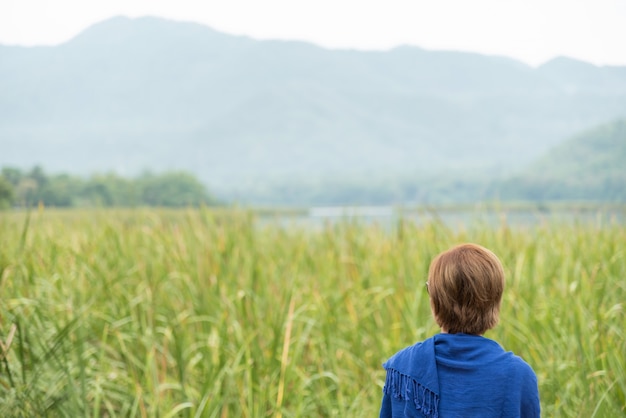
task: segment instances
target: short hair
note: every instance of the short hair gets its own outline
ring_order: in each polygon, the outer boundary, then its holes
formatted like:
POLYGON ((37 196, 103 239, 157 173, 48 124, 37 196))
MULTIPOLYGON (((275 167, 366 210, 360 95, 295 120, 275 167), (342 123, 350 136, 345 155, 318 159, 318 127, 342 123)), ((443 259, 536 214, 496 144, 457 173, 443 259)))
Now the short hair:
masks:
POLYGON ((497 325, 504 284, 504 272, 501 262, 493 252, 477 244, 468 243, 455 246, 435 257, 430 265, 428 276, 428 289, 430 296, 432 309, 436 322, 447 333, 462 333, 480 335, 497 325))

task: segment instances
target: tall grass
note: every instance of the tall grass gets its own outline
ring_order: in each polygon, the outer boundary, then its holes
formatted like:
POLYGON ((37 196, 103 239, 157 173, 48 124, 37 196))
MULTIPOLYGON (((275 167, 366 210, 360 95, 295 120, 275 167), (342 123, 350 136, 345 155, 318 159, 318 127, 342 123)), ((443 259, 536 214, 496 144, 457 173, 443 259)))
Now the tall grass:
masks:
POLYGON ((505 263, 507 282, 499 326, 487 335, 526 359, 537 372, 544 415, 557 417, 626 416, 626 227, 601 219, 591 224, 545 224, 534 227, 490 226, 480 223, 452 228, 437 222, 419 225, 401 219, 392 228, 349 221, 312 228, 259 223, 251 213, 232 211, 43 211, 31 214, 0 213, 0 416, 103 417, 373 417, 378 413, 384 376, 381 363, 397 350, 438 332, 430 313, 424 282, 432 256, 458 242, 474 241, 493 249, 505 263))

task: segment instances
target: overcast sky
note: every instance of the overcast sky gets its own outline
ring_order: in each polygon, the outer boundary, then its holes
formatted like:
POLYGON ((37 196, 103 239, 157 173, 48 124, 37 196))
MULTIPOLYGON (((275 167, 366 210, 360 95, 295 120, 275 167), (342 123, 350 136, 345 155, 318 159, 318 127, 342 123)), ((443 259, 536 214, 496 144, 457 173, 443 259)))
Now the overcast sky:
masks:
POLYGON ((94 23, 118 15, 133 17, 148 15, 202 23, 224 32, 249 36, 259 39, 289 39, 306 40, 328 48, 387 49, 404 43, 430 49, 451 49, 509 56, 535 66, 561 54, 600 65, 626 65, 626 0, 304 0, 14 0, 0 0, 0 45, 49 45, 64 42, 94 23))

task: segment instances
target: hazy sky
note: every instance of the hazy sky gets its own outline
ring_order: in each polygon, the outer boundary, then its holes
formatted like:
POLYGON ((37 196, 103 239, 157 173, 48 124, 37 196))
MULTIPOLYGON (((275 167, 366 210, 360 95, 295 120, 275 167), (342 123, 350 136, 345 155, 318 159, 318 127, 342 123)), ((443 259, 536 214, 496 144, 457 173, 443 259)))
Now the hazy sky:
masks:
POLYGON ((307 40, 322 46, 335 48, 386 49, 403 43, 431 49, 452 49, 510 56, 535 66, 559 54, 602 65, 626 65, 626 0, 314 0, 24 0, 0 0, 0 44, 39 45, 57 44, 67 40, 92 24, 116 15, 135 17, 149 15, 198 22, 227 33, 248 35, 260 39, 270 38, 307 40))

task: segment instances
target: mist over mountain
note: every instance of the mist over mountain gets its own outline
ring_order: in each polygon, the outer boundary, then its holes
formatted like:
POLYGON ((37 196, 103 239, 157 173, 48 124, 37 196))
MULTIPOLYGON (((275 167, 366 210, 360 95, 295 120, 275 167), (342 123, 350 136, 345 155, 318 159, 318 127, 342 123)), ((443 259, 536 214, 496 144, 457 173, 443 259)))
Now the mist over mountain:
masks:
POLYGON ((506 176, 515 173, 573 135, 597 125, 626 116, 626 67, 600 67, 567 58, 557 58, 535 69, 505 57, 446 51, 432 51, 406 46, 387 51, 328 50, 305 42, 263 41, 223 34, 201 25, 146 17, 135 19, 118 17, 96 24, 65 44, 52 47, 30 47, 0 46, 0 165, 27 167, 41 163, 47 170, 86 174, 111 170, 126 175, 148 170, 182 169, 192 172, 220 195, 242 198, 286 184, 296 188, 329 181, 367 183, 413 179, 420 190, 439 177, 506 176))
POLYGON ((529 200, 597 200, 619 202, 626 202, 626 129, 626 118, 602 125, 581 133, 559 144, 532 164, 504 182, 499 193, 504 199, 511 198, 529 200))

